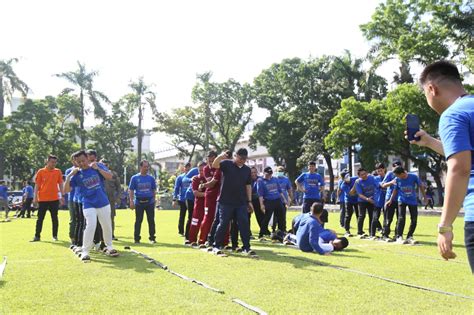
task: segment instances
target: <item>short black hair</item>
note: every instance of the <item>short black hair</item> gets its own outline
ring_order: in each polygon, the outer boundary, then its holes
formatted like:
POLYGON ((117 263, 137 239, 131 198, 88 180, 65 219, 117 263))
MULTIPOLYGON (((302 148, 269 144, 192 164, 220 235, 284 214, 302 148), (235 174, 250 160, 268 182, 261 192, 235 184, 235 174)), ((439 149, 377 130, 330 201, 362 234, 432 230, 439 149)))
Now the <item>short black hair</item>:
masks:
POLYGON ((309 163, 308 161, 308 166, 311 165, 312 165, 316 166, 316 162, 314 161, 310 161, 309 163))
POLYGON ((393 171, 394 174, 399 175, 405 172, 405 169, 401 166, 397 166, 393 171))
POLYGON ((362 168, 360 168, 357 170, 357 174, 359 174, 364 171, 367 172, 366 169, 362 168))
POLYGON ((80 156, 83 155, 87 157, 87 154, 85 150, 80 150, 76 152, 73 155, 73 156, 75 159, 80 156))
POLYGON ((204 161, 200 161, 198 164, 198 167, 202 166, 206 166, 208 164, 204 161))
POLYGON ((191 163, 189 162, 185 164, 185 167, 191 167, 191 163))
POLYGON ((323 203, 319 202, 314 202, 311 206, 311 212, 316 215, 320 214, 322 213, 324 209, 323 210, 324 206, 323 203))
POLYGON ((142 166, 143 166, 144 163, 148 163, 148 164, 150 163, 146 160, 141 160, 139 165, 142 166))
POLYGON ((52 159, 57 160, 58 160, 57 156, 52 154, 49 154, 48 157, 47 161, 48 159, 48 161, 52 159))
POLYGON ((375 166, 376 169, 385 169, 386 168, 384 164, 382 163, 377 163, 375 166))
POLYGON ((248 157, 248 153, 247 149, 243 148, 239 148, 241 149, 237 150, 236 154, 239 156, 244 157, 248 157))
POLYGON ((93 155, 97 157, 97 153, 96 150, 90 149, 88 149, 88 150, 84 152, 88 155, 93 155))
POLYGON ((419 80, 421 85, 425 85, 428 81, 440 79, 446 79, 460 83, 462 82, 460 74, 455 64, 445 60, 441 60, 433 63, 425 67, 420 76, 419 80))
POLYGON ((342 250, 348 246, 349 244, 349 242, 347 238, 345 237, 341 237, 336 239, 339 239, 341 242, 342 247, 339 249, 334 249, 337 250, 339 251, 342 250))

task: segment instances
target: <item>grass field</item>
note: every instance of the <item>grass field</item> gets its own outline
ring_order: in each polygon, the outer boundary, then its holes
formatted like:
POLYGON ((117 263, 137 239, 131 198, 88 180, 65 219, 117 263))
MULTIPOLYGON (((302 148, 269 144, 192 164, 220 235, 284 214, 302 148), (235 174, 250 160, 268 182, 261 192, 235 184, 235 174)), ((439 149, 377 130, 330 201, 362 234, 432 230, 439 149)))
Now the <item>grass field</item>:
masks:
MULTIPOLYGON (((418 246, 390 244, 351 238, 349 249, 329 256, 321 256, 274 244, 252 241, 252 247, 260 256, 259 260, 237 255, 218 257, 183 245, 183 238, 177 234, 178 211, 157 211, 157 244, 133 244, 133 212, 120 209, 116 222, 116 236, 120 239, 114 244, 122 255, 115 259, 93 252, 91 264, 81 263, 68 248, 68 212, 60 211, 59 242, 52 242, 50 217, 46 216, 41 242, 29 243, 34 233, 35 219, 19 219, 0 224, 0 255, 9 258, 0 286, 0 314, 21 313, 252 313, 231 300, 236 297, 271 314, 332 313, 340 314, 389 313, 449 314, 472 314, 474 310, 473 300, 408 287, 369 276, 374 275, 428 288, 474 297, 474 279, 471 275, 462 241, 462 219, 458 219, 455 226, 456 260, 448 262, 439 259, 435 242, 437 217, 420 217, 415 237, 422 243, 418 246), (215 293, 200 286, 178 278, 123 248, 129 245, 165 264, 175 271, 223 290, 224 294, 215 293)), ((328 226, 342 232, 337 226, 337 214, 331 214, 328 226)), ((142 239, 147 239, 147 224, 143 222, 142 239)), ((253 218, 252 229, 255 234, 257 225, 253 218)), ((296 212, 288 212, 288 218, 295 216, 296 212)))

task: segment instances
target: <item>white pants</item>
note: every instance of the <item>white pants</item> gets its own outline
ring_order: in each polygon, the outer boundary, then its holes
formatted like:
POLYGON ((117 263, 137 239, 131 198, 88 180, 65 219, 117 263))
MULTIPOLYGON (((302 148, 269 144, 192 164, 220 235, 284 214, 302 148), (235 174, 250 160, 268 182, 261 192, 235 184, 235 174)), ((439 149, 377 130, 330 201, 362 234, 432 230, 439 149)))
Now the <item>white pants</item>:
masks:
POLYGON ((112 232, 111 213, 111 209, 109 204, 105 206, 100 208, 91 208, 83 209, 83 213, 86 220, 86 227, 84 231, 82 253, 88 255, 91 249, 94 245, 93 241, 98 219, 101 225, 103 236, 104 241, 106 246, 108 250, 112 250, 112 232))

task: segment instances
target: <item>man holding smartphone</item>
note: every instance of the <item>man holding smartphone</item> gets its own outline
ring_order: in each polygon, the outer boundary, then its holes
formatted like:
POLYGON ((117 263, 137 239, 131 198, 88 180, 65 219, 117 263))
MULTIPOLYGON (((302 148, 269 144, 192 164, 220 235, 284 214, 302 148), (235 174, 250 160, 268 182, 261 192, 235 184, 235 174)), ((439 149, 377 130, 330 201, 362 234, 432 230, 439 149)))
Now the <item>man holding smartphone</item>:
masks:
POLYGON ((420 137, 419 141, 410 141, 410 143, 428 147, 440 154, 446 156, 448 166, 445 185, 445 196, 442 213, 438 227, 438 248, 442 257, 446 259, 452 259, 456 257, 452 243, 454 235, 452 225, 461 207, 465 210, 465 243, 469 262, 474 275, 474 158, 473 154, 474 148, 474 96, 468 94, 464 89, 458 69, 454 64, 446 61, 439 61, 427 66, 423 71, 420 77, 420 83, 423 89, 428 103, 431 108, 441 115, 439 123, 439 132, 441 141, 432 137, 422 130, 417 132, 415 136, 420 137))

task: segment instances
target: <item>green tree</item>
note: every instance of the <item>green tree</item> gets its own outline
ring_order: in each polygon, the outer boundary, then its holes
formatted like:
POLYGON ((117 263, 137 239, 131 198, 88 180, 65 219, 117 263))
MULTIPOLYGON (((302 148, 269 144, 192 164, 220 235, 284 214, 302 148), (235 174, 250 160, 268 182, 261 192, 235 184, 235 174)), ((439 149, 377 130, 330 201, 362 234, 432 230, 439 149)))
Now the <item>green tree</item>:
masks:
MULTIPOLYGON (((0 121, 4 120, 4 112, 5 102, 12 99, 11 98, 15 91, 19 91, 25 98, 30 88, 18 77, 13 69, 13 64, 19 61, 17 58, 8 59, 8 60, 0 60, 0 121)), ((4 178, 4 167, 5 155, 4 147, 0 146, 0 179, 4 178)))
POLYGON ((155 117, 157 114, 156 105, 155 101, 156 97, 155 93, 151 89, 151 85, 147 85, 144 81, 143 77, 139 77, 137 81, 129 83, 129 87, 134 91, 126 96, 128 103, 128 111, 133 112, 137 111, 138 115, 138 124, 136 132, 137 140, 137 152, 138 156, 137 163, 137 167, 139 170, 139 163, 141 159, 142 155, 142 151, 143 131, 142 125, 145 111, 148 106, 151 109, 155 117))
MULTIPOLYGON (((84 149, 86 144, 87 134, 84 124, 86 116, 91 112, 85 101, 86 96, 93 105, 94 118, 103 118, 107 115, 101 104, 101 100, 109 103, 108 99, 103 93, 93 89, 93 84, 94 78, 98 75, 98 71, 87 71, 85 64, 78 62, 78 70, 57 74, 54 76, 67 80, 69 83, 78 88, 79 92, 79 106, 72 112, 74 116, 79 122, 80 134, 81 148, 84 149)), ((71 88, 67 88, 63 90, 62 94, 68 94, 75 90, 71 88)))

